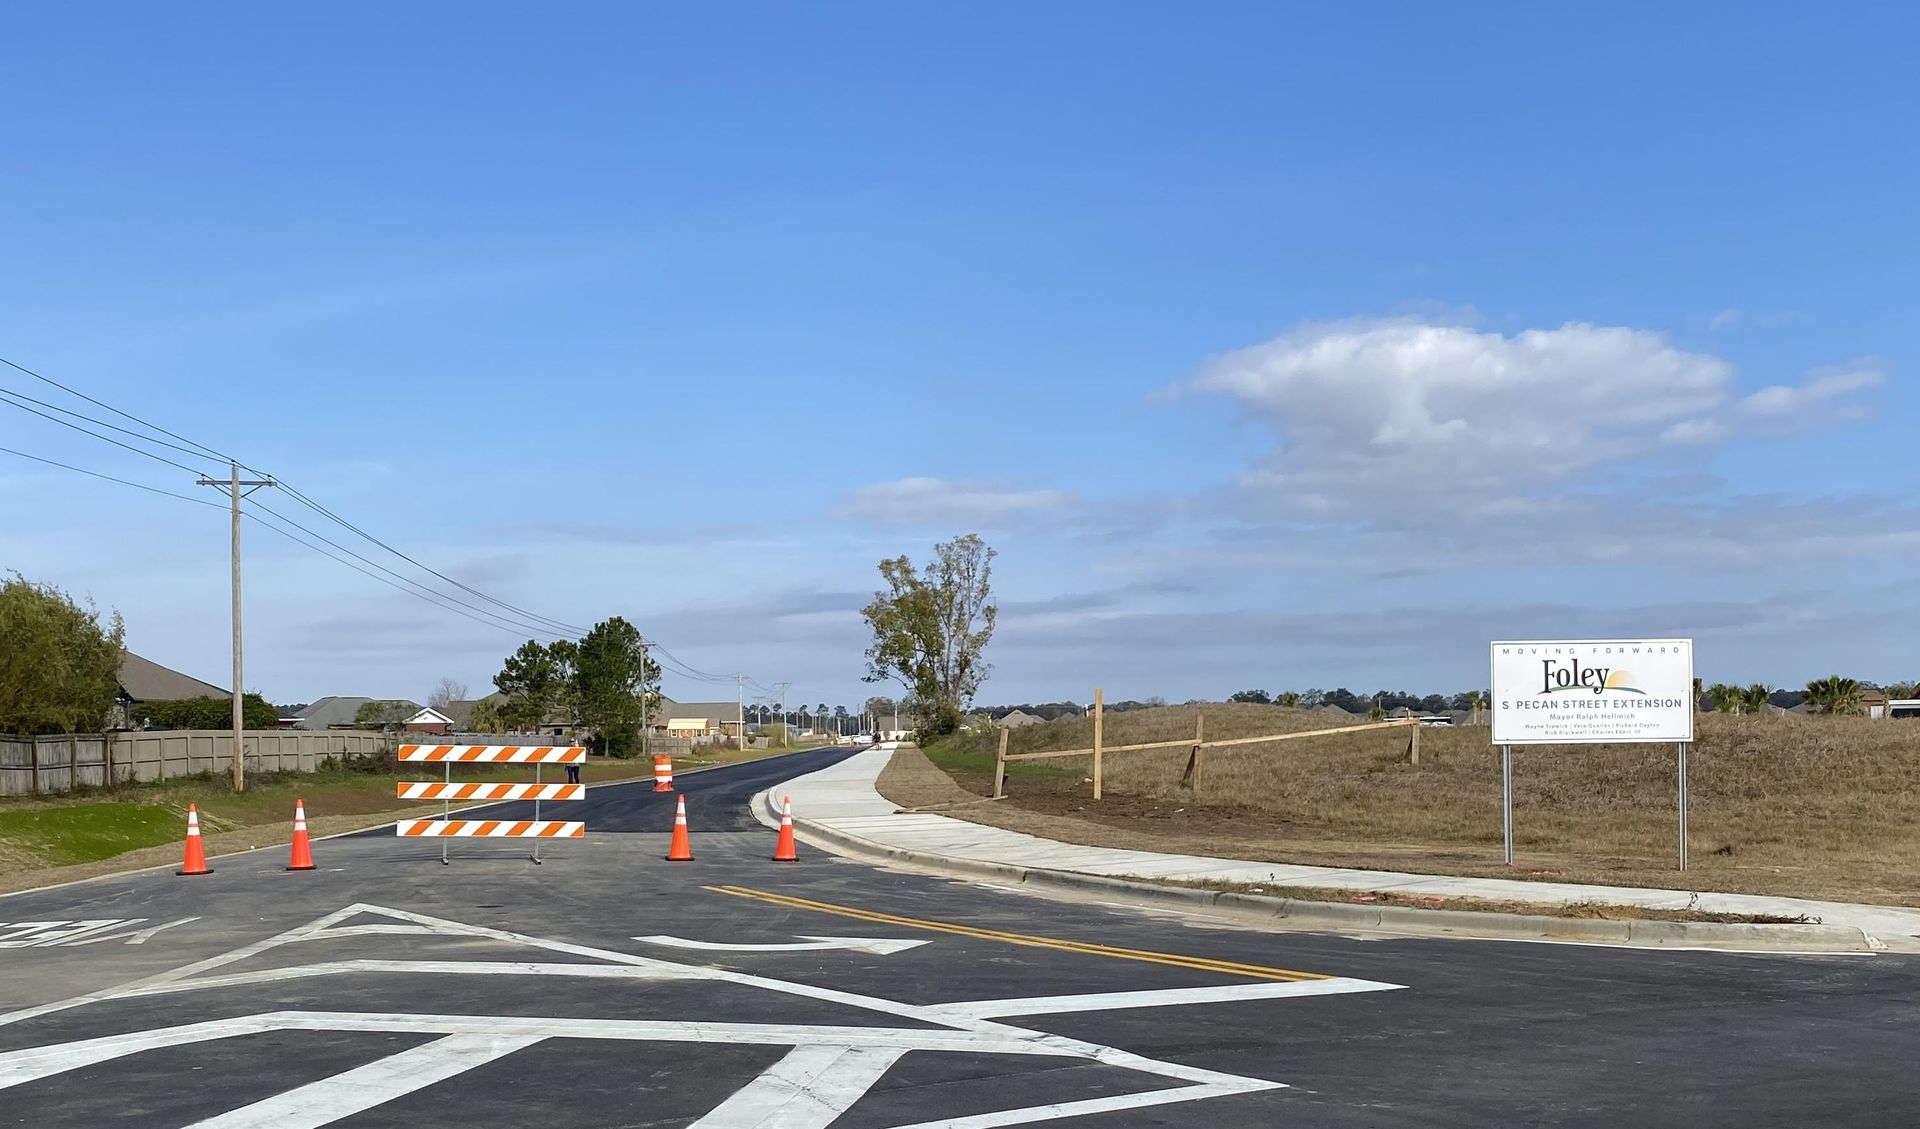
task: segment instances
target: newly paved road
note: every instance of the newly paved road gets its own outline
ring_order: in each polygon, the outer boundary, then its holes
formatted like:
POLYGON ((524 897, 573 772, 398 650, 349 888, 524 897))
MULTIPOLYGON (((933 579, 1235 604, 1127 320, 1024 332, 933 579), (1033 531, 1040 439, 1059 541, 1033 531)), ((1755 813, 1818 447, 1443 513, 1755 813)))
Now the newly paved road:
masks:
POLYGON ((510 845, 460 842, 443 868, 436 843, 367 835, 316 843, 318 872, 285 874, 278 851, 218 859, 213 876, 138 875, 0 899, 0 1125, 272 1127, 771 1126, 1188 1126, 1911 1126, 1920 1123, 1920 964, 1907 957, 1781 957, 1257 932, 866 867, 803 849, 800 864, 771 864, 772 837, 744 812, 752 792, 843 755, 825 751, 685 776, 696 862, 663 862, 672 803, 643 783, 594 789, 583 803, 543 805, 543 814, 587 820, 588 840, 548 844, 539 868, 510 845))

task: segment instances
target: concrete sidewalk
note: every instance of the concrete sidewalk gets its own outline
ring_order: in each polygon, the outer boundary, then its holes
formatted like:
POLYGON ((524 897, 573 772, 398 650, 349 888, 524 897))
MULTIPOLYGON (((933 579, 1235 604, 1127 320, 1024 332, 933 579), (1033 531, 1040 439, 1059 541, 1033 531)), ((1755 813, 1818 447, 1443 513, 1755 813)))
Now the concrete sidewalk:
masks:
MULTIPOLYGON (((901 813, 873 787, 896 747, 884 744, 772 790, 769 797, 791 797, 801 830, 813 826, 827 837, 858 841, 877 851, 903 853, 919 858, 987 866, 1095 875, 1110 878, 1206 880, 1265 885, 1350 889, 1553 904, 1592 903, 1818 918, 1824 925, 1858 928, 1875 948, 1920 953, 1920 909, 1764 896, 1445 876, 1279 864, 1073 845, 929 813, 901 813)), ((1413 914, 1437 914, 1445 911, 1409 910, 1413 914)))

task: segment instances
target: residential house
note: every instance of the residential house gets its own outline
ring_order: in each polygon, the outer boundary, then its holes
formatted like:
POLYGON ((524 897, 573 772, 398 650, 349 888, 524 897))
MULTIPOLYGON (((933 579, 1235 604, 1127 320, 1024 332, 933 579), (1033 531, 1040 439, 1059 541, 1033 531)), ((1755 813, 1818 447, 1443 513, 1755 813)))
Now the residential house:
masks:
POLYGON ((742 729, 741 707, 738 701, 681 703, 662 697, 651 723, 654 729, 669 736, 693 738, 739 737, 742 729))
POLYGON ((445 736, 454 731, 453 720, 446 714, 427 706, 403 720, 400 727, 402 731, 412 734, 439 736, 445 736))
MULTIPOLYGON (((292 728, 304 731, 352 730, 356 728, 361 708, 379 699, 357 696, 329 696, 318 699, 301 711, 292 728)), ((380 719, 383 724, 399 725, 423 709, 418 703, 391 699, 394 703, 380 719)))
POLYGON ((1871 719, 1882 719, 1889 716, 1889 696, 1882 690, 1872 687, 1862 687, 1858 695, 1858 705, 1861 713, 1871 719))
POLYGON ((119 695, 111 719, 112 728, 130 729, 138 715, 138 707, 143 703, 207 697, 223 700, 231 699, 229 691, 166 667, 128 651, 124 652, 118 677, 119 695))
POLYGON ((994 722, 995 727, 1006 729, 1021 728, 1044 723, 1042 718, 1018 709, 1014 709, 994 722))

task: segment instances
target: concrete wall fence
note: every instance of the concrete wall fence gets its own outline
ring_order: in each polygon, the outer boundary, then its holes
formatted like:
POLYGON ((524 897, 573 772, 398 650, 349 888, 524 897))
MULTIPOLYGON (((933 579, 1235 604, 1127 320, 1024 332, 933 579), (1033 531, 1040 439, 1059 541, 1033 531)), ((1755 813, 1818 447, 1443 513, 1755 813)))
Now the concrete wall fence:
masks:
MULTIPOLYGON (((78 786, 103 786, 108 783, 145 782, 204 773, 220 774, 229 771, 232 761, 231 731, 179 731, 118 732, 105 735, 18 737, 0 736, 0 796, 61 793, 78 786)), ((388 738, 377 732, 301 732, 271 730, 244 732, 245 766, 250 772, 315 771, 326 758, 378 754, 388 749, 388 738)))

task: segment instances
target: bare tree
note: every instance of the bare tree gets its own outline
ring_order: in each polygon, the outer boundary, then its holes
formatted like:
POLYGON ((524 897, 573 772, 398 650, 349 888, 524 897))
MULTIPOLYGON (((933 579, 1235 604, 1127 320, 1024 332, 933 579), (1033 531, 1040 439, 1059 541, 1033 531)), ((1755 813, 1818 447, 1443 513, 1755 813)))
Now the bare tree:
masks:
POLYGON ((467 700, 468 688, 466 683, 450 677, 441 680, 428 699, 428 705, 437 711, 443 711, 451 702, 467 700))

